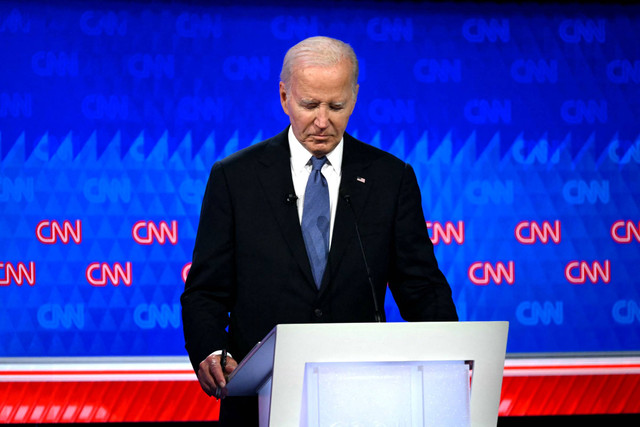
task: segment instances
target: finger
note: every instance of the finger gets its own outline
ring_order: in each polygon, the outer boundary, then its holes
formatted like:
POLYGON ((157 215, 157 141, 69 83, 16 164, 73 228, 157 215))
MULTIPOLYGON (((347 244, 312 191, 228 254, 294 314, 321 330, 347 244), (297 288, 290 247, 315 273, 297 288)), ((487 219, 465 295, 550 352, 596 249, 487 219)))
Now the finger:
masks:
POLYGON ((237 368, 238 364, 234 359, 229 357, 227 360, 227 363, 225 369, 225 374, 227 374, 227 375, 231 373, 237 368))
POLYGON ((207 372, 206 367, 198 371, 197 377, 201 387, 207 395, 212 396, 215 392, 216 387, 213 379, 209 373, 207 372))
POLYGON ((220 388, 224 388, 226 386, 226 382, 225 377, 220 364, 220 355, 215 355, 207 358, 209 362, 208 366, 210 375, 212 377, 216 387, 220 388))
POLYGON ((199 368, 197 375, 199 381, 202 389, 210 396, 214 395, 216 390, 217 386, 215 379, 211 372, 211 367, 212 363, 215 364, 215 361, 211 355, 204 360, 200 363, 199 368))

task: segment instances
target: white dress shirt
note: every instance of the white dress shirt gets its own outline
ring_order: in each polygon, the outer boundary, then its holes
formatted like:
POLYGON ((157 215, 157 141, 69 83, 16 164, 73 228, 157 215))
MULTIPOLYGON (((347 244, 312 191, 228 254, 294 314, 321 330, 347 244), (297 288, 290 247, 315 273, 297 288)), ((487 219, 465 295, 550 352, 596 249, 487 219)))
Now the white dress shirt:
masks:
MULTIPOLYGON (((310 161, 312 155, 296 138, 291 127, 289 127, 288 138, 291 156, 290 159, 292 178, 297 199, 297 205, 299 220, 301 223, 304 204, 304 198, 307 182, 311 172, 312 168, 310 161)), ((333 150, 326 155, 329 162, 325 163, 321 171, 327 182, 329 191, 330 207, 331 218, 330 223, 330 243, 331 243, 341 177, 341 168, 343 153, 344 143, 344 137, 333 150)))

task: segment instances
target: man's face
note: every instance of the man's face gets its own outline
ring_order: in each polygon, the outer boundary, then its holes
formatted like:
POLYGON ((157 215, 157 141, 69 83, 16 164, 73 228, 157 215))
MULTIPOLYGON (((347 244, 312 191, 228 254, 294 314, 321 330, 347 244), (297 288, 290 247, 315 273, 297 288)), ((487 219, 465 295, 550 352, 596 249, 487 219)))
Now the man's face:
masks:
POLYGON ((290 80, 290 90, 288 94, 282 81, 280 85, 280 97, 283 110, 290 118, 293 133, 306 149, 318 158, 332 151, 342 138, 344 132, 355 105, 356 97, 352 90, 352 70, 350 61, 344 60, 338 64, 330 67, 309 66, 305 67, 295 67, 290 80))

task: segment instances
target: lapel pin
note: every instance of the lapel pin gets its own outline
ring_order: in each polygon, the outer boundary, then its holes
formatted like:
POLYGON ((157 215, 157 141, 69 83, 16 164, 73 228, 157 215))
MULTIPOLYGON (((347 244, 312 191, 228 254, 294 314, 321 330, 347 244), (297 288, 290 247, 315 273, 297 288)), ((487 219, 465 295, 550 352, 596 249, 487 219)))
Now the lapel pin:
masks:
POLYGON ((364 184, 366 182, 365 178, 361 177, 357 177, 356 180, 359 182, 364 184))

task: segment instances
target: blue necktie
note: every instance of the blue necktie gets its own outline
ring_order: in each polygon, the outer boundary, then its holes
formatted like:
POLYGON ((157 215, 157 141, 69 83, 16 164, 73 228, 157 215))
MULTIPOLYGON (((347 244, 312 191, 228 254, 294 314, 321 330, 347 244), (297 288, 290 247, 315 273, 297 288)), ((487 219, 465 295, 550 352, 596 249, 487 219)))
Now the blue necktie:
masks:
POLYGON ((312 170, 308 180, 305 192, 304 199, 303 215, 301 225, 304 240, 311 267, 314 280, 317 287, 320 287, 327 260, 329 250, 330 208, 329 195, 327 181, 320 171, 328 159, 324 156, 320 158, 311 157, 312 166, 312 170))

